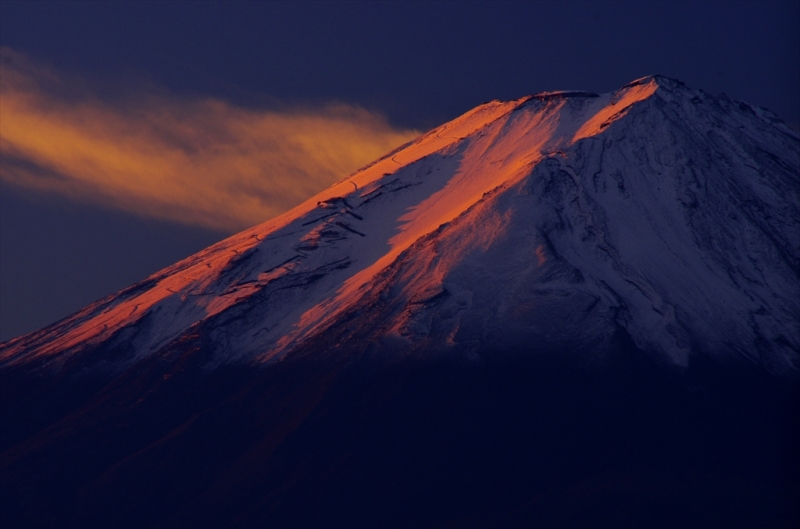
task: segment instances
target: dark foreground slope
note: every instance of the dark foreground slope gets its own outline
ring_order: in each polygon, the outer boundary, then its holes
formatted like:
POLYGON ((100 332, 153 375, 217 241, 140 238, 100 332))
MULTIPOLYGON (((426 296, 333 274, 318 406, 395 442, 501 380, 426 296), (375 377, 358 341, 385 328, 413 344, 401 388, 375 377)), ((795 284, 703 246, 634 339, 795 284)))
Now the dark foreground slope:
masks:
POLYGON ((482 365, 413 361, 380 367, 337 352, 326 359, 302 357, 258 370, 227 365, 209 374, 202 370, 202 339, 185 347, 170 363, 153 358, 90 395, 89 380, 33 393, 3 381, 4 410, 29 421, 3 421, 6 445, 2 463, 3 527, 467 527, 539 525, 549 527, 793 527, 800 519, 796 500, 799 489, 797 391, 765 374, 697 362, 684 373, 662 369, 620 336, 616 353, 602 365, 581 366, 536 355, 491 356, 482 365), (60 402, 60 413, 32 423, 60 402))

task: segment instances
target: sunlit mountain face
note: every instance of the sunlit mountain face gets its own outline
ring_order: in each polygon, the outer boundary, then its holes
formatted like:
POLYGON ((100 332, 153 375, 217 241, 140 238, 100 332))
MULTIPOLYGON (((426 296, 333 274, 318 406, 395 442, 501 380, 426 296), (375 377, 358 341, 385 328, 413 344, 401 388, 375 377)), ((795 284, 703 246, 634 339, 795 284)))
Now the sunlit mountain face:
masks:
POLYGON ((381 158, 281 216, 229 238, 45 329, 0 345, 3 438, 1 511, 5 525, 18 527, 777 527, 800 523, 800 429, 797 418, 800 374, 800 137, 767 110, 686 87, 678 81, 656 76, 637 80, 612 93, 558 92, 484 104, 381 158))

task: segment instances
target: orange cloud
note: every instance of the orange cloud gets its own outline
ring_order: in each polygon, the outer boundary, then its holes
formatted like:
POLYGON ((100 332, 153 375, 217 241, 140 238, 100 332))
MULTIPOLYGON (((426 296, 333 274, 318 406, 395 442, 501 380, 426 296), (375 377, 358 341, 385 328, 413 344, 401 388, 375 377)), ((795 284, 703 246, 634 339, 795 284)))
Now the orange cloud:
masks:
POLYGON ((354 106, 339 104, 313 109, 255 110, 239 107, 213 98, 182 100, 160 94, 105 102, 87 89, 88 84, 37 64, 8 48, 0 49, 0 177, 6 183, 41 191, 53 192, 143 215, 225 230, 237 230, 262 222, 288 209, 420 133, 393 128, 382 116, 354 106))

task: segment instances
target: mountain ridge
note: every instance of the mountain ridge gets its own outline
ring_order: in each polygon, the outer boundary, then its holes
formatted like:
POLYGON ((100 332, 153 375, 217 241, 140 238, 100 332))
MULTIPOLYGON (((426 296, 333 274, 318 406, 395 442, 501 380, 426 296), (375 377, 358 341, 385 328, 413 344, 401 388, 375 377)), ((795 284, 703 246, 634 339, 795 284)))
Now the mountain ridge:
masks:
POLYGON ((628 88, 594 97, 554 94, 486 103, 389 154, 279 217, 241 232, 43 330, 0 345, 0 524, 16 527, 240 527, 796 527, 800 521, 796 497, 800 484, 798 397, 798 303, 800 138, 766 111, 659 78, 643 78, 628 88))
MULTIPOLYGON (((157 328, 140 348, 154 352, 192 327, 229 310, 273 283, 272 292, 286 291, 280 283, 292 277, 304 288, 304 277, 329 282, 309 297, 307 292, 281 309, 268 305, 259 310, 287 310, 291 312, 277 320, 267 318, 256 331, 260 336, 249 344, 227 346, 252 351, 244 355, 275 359, 358 301, 358 293, 414 243, 476 206, 500 187, 511 187, 526 178, 552 181, 553 175, 567 175, 572 182, 550 183, 573 195, 571 200, 583 203, 578 221, 596 248, 610 256, 616 275, 622 274, 650 303, 663 322, 645 316, 637 323, 648 327, 635 338, 646 349, 660 350, 673 364, 686 367, 693 345, 685 324, 675 324, 674 309, 647 279, 623 272, 617 247, 611 248, 596 220, 609 215, 596 201, 607 192, 609 180, 623 198, 631 199, 619 170, 610 177, 602 172, 606 146, 594 153, 587 143, 609 135, 625 121, 629 133, 642 135, 632 117, 624 120, 638 105, 656 106, 650 114, 663 115, 654 130, 669 130, 665 109, 676 106, 685 118, 686 106, 730 107, 726 111, 740 119, 750 114, 764 128, 777 122, 768 112, 720 96, 710 96, 663 76, 648 76, 631 82, 616 92, 596 96, 581 92, 542 93, 507 102, 491 101, 421 136, 330 187, 287 213, 227 239, 41 331, 0 345, 0 365, 11 365, 30 357, 55 358, 95 342, 120 343, 143 332, 131 329, 150 314, 157 328), (364 215, 374 204, 405 193, 391 213, 373 211, 364 230, 364 215), (571 167, 593 156, 600 161, 590 182, 581 167, 571 167), (295 239, 291 248, 275 249, 279 238, 295 239), (318 254, 334 252, 315 269, 318 254), (649 345, 647 336, 663 335, 649 345)), ((782 373, 798 373, 796 328, 791 335, 791 314, 798 314, 798 306, 783 300, 783 315, 767 323, 770 332, 756 329, 755 335, 772 332, 771 343, 788 344, 778 355, 771 353, 769 369, 782 373)), ((797 207, 782 205, 783 229, 760 228, 788 262, 800 263, 800 256, 786 244, 797 233, 797 207)), ((710 149, 729 153, 731 137, 715 136, 713 116, 704 136, 710 149)), ((686 222, 682 214, 663 210, 671 197, 652 194, 652 204, 671 221, 686 222)), ((772 165, 782 172, 777 174, 797 175, 798 158, 789 158, 788 165, 772 154, 772 165)), ((683 207, 689 212, 697 201, 697 191, 684 189, 683 207)), ((779 278, 784 285, 772 291, 786 292, 797 286, 785 274, 779 278)), ((656 160, 657 171, 682 171, 673 163, 656 160)), ((693 169, 694 189, 709 167, 693 169)), ((798 138, 785 126, 777 130, 790 138, 789 145, 798 138)), ((123 369, 141 357, 141 351, 114 370, 123 369)), ((650 164, 646 145, 636 146, 650 164)), ((545 204, 545 208, 563 209, 563 204, 545 204)), ((754 358, 754 352, 740 349, 739 353, 754 358)), ((630 201, 615 202, 616 207, 628 207, 630 201)), ((661 186, 671 183, 656 179, 651 184, 661 186)), ((628 241, 642 238, 634 233, 628 235, 628 241)), ((580 249, 584 241, 572 244, 572 249, 580 249)), ((757 281, 754 271, 745 281, 757 281)), ((742 284, 743 278, 734 278, 733 283, 742 284)), ((698 236, 689 230, 683 236, 698 236)))

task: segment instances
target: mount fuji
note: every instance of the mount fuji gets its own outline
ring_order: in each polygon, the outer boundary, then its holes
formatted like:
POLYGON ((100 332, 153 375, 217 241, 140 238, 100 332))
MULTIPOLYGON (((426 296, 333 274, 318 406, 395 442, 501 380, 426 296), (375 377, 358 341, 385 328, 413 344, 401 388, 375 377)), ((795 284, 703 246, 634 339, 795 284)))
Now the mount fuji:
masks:
POLYGON ((800 522, 796 498, 800 485, 798 405, 800 362, 800 135, 763 108, 693 89, 666 77, 650 75, 610 93, 546 92, 516 100, 487 102, 386 155, 275 219, 239 233, 42 330, 0 344, 2 407, 2 518, 9 527, 491 527, 539 524, 545 527, 782 527, 800 522))

